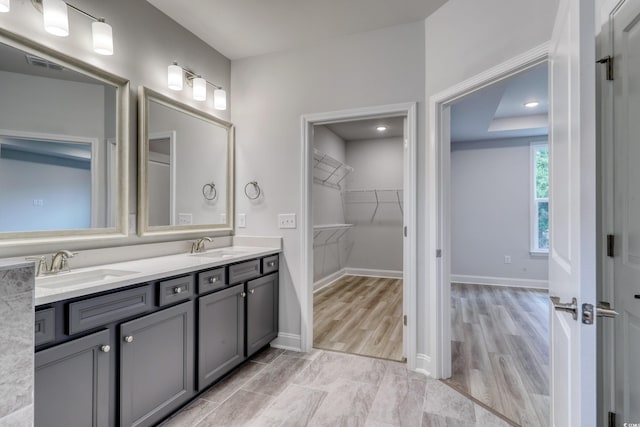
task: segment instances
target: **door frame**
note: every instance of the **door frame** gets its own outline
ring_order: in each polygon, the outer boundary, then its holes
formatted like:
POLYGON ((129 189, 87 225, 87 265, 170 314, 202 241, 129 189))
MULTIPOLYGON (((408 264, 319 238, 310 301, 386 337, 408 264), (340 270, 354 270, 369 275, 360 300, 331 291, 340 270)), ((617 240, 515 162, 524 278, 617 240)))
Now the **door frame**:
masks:
POLYGON ((423 303, 427 308, 426 319, 428 327, 426 334, 428 348, 432 349, 427 371, 436 379, 451 377, 451 321, 450 286, 451 264, 450 254, 451 244, 450 169, 450 107, 453 102, 467 95, 548 61, 549 51, 549 43, 544 43, 430 97, 429 102, 429 138, 426 154, 426 192, 425 199, 427 216, 424 239, 427 256, 425 269, 427 286, 423 303))
POLYGON ((396 116, 406 116, 406 124, 404 137, 406 148, 403 171, 404 193, 404 208, 403 221, 408 230, 407 236, 403 243, 403 292, 407 316, 406 335, 406 346, 403 350, 406 355, 408 369, 416 370, 417 342, 417 264, 417 103, 410 102, 303 115, 301 119, 301 138, 302 142, 301 159, 301 203, 300 208, 301 246, 301 280, 302 286, 300 290, 301 312, 301 349, 306 352, 311 351, 313 342, 313 222, 312 218, 313 150, 313 126, 332 122, 349 121, 396 116))

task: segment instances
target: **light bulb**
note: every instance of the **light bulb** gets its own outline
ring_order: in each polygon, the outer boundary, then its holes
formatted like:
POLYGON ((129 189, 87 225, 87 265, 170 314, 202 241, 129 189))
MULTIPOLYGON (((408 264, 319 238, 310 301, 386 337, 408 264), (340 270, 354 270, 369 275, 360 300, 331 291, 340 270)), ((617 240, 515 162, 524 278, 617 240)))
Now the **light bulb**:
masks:
POLYGON ((200 77, 195 77, 192 82, 193 84, 193 99, 197 101, 206 101, 206 80, 200 77))
POLYGON ((181 67, 175 63, 168 66, 168 88, 172 90, 180 91, 183 87, 183 71, 181 67))
POLYGON ((103 55, 113 55, 113 48, 112 27, 108 24, 101 20, 93 23, 92 24, 93 48, 96 53, 103 55))
POLYGON ((525 103, 524 102, 524 106, 528 108, 534 108, 538 106, 539 104, 539 102, 537 101, 530 101, 525 103))
POLYGON ((5 13, 10 11, 10 0, 0 0, 0 13, 5 13))
POLYGON ((65 2, 61 0, 42 0, 43 13, 44 27, 47 32, 56 36, 65 37, 69 35, 69 24, 68 19, 67 6, 65 2))
POLYGON ((226 110, 227 106, 226 99, 226 91, 222 89, 216 89, 214 92, 214 108, 217 110, 226 110))

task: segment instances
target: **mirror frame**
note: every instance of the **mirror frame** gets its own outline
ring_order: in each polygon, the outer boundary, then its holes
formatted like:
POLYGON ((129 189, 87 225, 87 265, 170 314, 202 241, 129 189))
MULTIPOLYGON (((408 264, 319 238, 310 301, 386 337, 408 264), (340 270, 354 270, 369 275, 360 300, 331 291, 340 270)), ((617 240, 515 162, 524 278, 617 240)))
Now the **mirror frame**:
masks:
POLYGON ((232 123, 223 120, 203 111, 180 102, 140 85, 138 97, 138 126, 139 130, 138 175, 138 236, 145 236, 170 235, 191 233, 208 234, 222 236, 233 235, 234 231, 235 205, 235 166, 234 162, 235 150, 235 129, 232 123), (148 104, 151 100, 169 108, 224 128, 227 132, 227 203, 226 212, 227 222, 223 224, 204 224, 182 225, 149 226, 148 169, 147 163, 149 159, 148 104))
POLYGON ((129 80, 110 73, 90 64, 48 47, 15 33, 0 28, 0 42, 25 52, 59 64, 69 69, 93 78, 116 88, 116 110, 117 174, 117 193, 116 200, 115 227, 60 230, 14 232, 0 232, 0 247, 72 242, 124 238, 128 237, 129 165, 129 80))

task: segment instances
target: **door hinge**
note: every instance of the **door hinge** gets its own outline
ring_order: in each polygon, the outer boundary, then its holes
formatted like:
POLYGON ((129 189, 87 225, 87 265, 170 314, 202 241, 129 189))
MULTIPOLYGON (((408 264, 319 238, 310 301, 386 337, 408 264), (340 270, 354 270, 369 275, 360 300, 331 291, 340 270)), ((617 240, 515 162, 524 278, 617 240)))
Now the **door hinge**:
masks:
POLYGON ((614 80, 613 69, 613 57, 612 57, 608 55, 604 57, 597 61, 596 62, 600 64, 606 64, 606 79, 610 81, 614 80))
POLYGON ((616 414, 613 412, 609 412, 608 415, 608 426, 611 427, 616 427, 616 414))
POLYGON ((610 257, 614 257, 614 252, 615 238, 613 234, 608 234, 607 237, 606 242, 606 246, 607 256, 610 257))
POLYGON ((404 226, 403 230, 404 232, 404 237, 407 237, 408 233, 407 228, 407 226, 404 226))
POLYGON ((404 326, 407 326, 407 315, 404 315, 403 318, 403 322, 404 326))

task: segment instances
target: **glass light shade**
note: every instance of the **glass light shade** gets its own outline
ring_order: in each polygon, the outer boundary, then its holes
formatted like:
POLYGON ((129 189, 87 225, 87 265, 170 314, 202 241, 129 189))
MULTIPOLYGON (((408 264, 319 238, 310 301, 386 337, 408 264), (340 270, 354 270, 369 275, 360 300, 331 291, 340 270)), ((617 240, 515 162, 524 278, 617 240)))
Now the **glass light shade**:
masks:
POLYGON ((197 101, 206 101, 206 80, 200 77, 193 78, 193 99, 197 101))
POLYGON ((214 92, 214 108, 218 110, 226 110, 227 106, 226 97, 226 91, 222 89, 216 89, 214 92))
POLYGON ((0 0, 0 13, 5 13, 10 11, 10 0, 0 0))
POLYGON ((179 91, 183 89, 183 70, 179 65, 173 64, 168 66, 168 88, 174 90, 179 91))
POLYGON ((104 22, 100 21, 92 23, 93 48, 96 53, 103 55, 113 55, 113 48, 112 27, 104 22))
POLYGON ((68 36, 69 32, 69 27, 67 7, 66 3, 61 0, 42 0, 43 14, 44 25, 45 31, 55 36, 64 37, 68 36))

